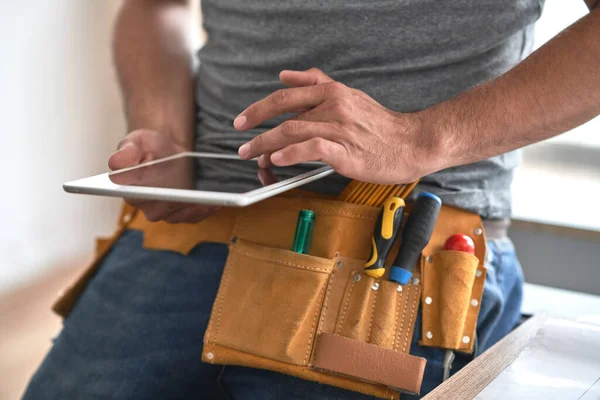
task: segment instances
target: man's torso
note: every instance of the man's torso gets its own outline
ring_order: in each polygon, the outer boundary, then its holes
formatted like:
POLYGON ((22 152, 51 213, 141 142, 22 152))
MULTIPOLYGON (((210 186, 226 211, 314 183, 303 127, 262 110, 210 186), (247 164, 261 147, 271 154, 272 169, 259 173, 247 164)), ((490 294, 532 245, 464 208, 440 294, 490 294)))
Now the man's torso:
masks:
MULTIPOLYGON (((199 53, 200 63, 197 88, 198 111, 196 149, 200 151, 235 153, 238 147, 251 137, 280 123, 283 119, 277 119, 249 132, 236 132, 232 125, 233 119, 250 104, 282 87, 277 74, 284 69, 307 69, 316 66, 333 78, 368 94, 387 108, 403 112, 417 111, 436 104, 501 74, 516 64, 531 50, 532 24, 541 14, 543 0, 455 0, 443 2, 415 0, 308 0, 278 1, 202 0, 203 18, 208 40, 199 53)), ((445 170, 423 178, 420 187, 438 194, 444 202, 478 213, 487 218, 502 218, 510 216, 510 187, 512 171, 518 162, 518 153, 509 153, 478 163, 445 170)), ((243 181, 249 170, 231 171, 221 170, 205 171, 209 179, 243 181)), ((339 175, 315 186, 316 190, 339 192, 348 181, 339 175)))

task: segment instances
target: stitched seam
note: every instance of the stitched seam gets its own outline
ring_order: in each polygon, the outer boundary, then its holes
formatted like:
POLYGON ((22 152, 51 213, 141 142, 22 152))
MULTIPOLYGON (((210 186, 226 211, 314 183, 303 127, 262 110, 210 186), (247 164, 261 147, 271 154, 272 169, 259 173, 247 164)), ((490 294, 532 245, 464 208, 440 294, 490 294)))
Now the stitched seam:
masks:
POLYGON ((337 334, 341 335, 341 329, 346 315, 347 309, 349 302, 354 286, 356 282, 352 279, 355 273, 354 270, 351 274, 351 278, 352 280, 350 288, 348 292, 342 313, 340 317, 340 321, 336 330, 337 334))
POLYGON ((335 271, 330 275, 326 296, 325 294, 324 304, 323 302, 322 312, 320 320, 319 327, 317 334, 317 339, 316 339, 314 348, 316 349, 318 346, 320 338, 320 333, 322 333, 323 329, 324 320, 328 310, 328 302, 330 294, 330 292, 333 280, 335 277, 335 271))
POLYGON ((323 306, 323 310, 321 316, 320 321, 321 327, 320 325, 319 333, 323 332, 322 331, 322 325, 324 324, 324 320, 328 310, 328 302, 330 294, 332 283, 336 275, 334 270, 329 279, 329 284, 328 282, 327 290, 324 301, 323 306))
POLYGON ((238 250, 233 250, 237 253, 245 256, 264 261, 268 261, 273 263, 286 265, 292 267, 304 270, 309 270, 313 271, 329 273, 332 268, 322 268, 300 265, 288 262, 260 256, 242 251, 238 250))
MULTIPOLYGON (((415 295, 415 300, 411 303, 413 303, 411 315, 409 321, 409 325, 412 325, 412 323, 416 309, 417 300, 419 296, 418 295, 419 289, 417 285, 416 289, 417 293, 415 295)), ((402 352, 406 352, 406 348, 408 343, 409 333, 407 332, 404 343, 402 352)), ((410 326, 410 329, 412 329, 412 326, 410 326)))
POLYGON ((409 297, 409 293, 410 289, 408 289, 406 294, 406 298, 404 304, 404 308, 402 314, 402 318, 399 330, 398 340, 395 344, 394 350, 398 351, 398 347, 400 338, 400 333, 404 331, 402 331, 406 317, 406 311, 408 304, 409 297))
POLYGON ((375 221, 377 217, 371 217, 370 215, 363 213, 355 213, 343 211, 336 211, 329 209, 313 209, 313 211, 321 213, 321 215, 342 216, 344 216, 358 219, 362 219, 366 220, 375 221))
MULTIPOLYGON (((471 298, 476 298, 479 302, 479 306, 475 308, 469 306, 469 310, 467 313, 467 320, 475 313, 475 318, 472 318, 472 322, 469 327, 465 326, 464 332, 468 332, 469 336, 474 337, 476 333, 476 328, 478 316, 480 310, 484 284, 479 285, 476 280, 471 291, 471 298)), ((474 351, 475 339, 468 344, 464 348, 474 351)), ((483 275, 482 273, 483 282, 485 282, 485 269, 483 275)), ((479 279, 475 277, 475 280, 479 279)), ((477 266, 480 267, 480 265, 477 266)))
MULTIPOLYGON (((220 297, 219 302, 215 332, 212 349, 214 355, 215 351, 217 339, 219 333, 220 325, 220 321, 222 313, 223 305, 223 299, 226 295, 227 285, 231 274, 230 272, 230 268, 227 268, 229 263, 227 263, 225 272, 226 276, 224 277, 223 284, 222 293, 220 297)), ((209 362, 214 363, 214 359, 209 362)))
MULTIPOLYGON (((318 212, 322 215, 333 216, 341 216, 364 220, 375 221, 377 218, 377 216, 373 217, 367 213, 358 213, 346 211, 340 211, 336 209, 330 208, 311 208, 312 211, 318 212)), ((296 207, 288 209, 283 211, 297 211, 301 209, 301 207, 296 207)), ((264 212, 264 209, 260 210, 264 212)))
POLYGON ((396 294, 397 298, 396 305, 396 311, 394 327, 393 347, 395 351, 397 348, 397 342, 399 334, 400 334, 398 330, 398 325, 400 309, 400 301, 402 298, 404 294, 404 292, 400 295, 399 296, 397 291, 396 294))
POLYGON ((378 291, 375 291, 375 293, 373 297, 373 304, 371 310, 371 317, 368 330, 367 337, 367 343, 370 343, 371 333, 373 323, 374 319, 375 307, 376 307, 378 291))
POLYGON ((304 360, 303 359, 303 364, 304 366, 307 362, 308 358, 310 355, 310 351, 311 349, 314 336, 312 335, 314 334, 317 323, 319 313, 320 309, 319 305, 320 305, 322 300, 325 293, 325 285, 321 291, 321 292, 317 301, 317 305, 313 319, 313 322, 311 330, 309 334, 308 340, 308 344, 304 360))

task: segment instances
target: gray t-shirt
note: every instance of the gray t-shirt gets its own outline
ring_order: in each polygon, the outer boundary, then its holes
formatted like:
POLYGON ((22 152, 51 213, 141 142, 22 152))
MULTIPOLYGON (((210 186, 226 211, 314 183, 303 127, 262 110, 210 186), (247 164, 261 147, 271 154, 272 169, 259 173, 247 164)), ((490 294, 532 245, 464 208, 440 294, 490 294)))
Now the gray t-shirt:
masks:
MULTIPOLYGON (((365 92, 390 110, 412 112, 432 106, 503 73, 518 63, 531 49, 534 23, 541 14, 544 0, 448 0, 444 1, 408 0, 202 0, 204 27, 209 38, 199 53, 200 64, 197 87, 197 151, 236 153, 239 146, 253 136, 282 122, 287 116, 270 121, 250 132, 236 132, 232 125, 234 118, 250 104, 283 87, 277 77, 282 69, 302 70, 317 66, 334 79, 365 92)), ((511 176, 519 160, 519 153, 511 152, 485 161, 444 170, 423 178, 417 191, 426 190, 438 194, 445 203, 478 213, 485 218, 503 218, 511 216, 511 176)), ((250 171, 222 169, 205 172, 208 179, 240 183, 250 171)), ((313 190, 340 192, 348 181, 345 177, 334 175, 313 186, 313 190)))

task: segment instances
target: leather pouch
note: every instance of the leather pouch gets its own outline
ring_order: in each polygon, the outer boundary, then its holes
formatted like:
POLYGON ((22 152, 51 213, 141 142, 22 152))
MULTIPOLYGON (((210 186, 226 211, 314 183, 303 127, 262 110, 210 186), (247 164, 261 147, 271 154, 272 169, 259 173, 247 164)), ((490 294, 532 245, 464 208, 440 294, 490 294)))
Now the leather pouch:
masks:
POLYGON ((308 365, 327 285, 335 260, 300 254, 287 250, 263 246, 237 239, 231 246, 218 297, 214 305, 210 325, 205 336, 209 349, 219 345, 264 358, 301 366, 308 365))
POLYGON ((479 216, 453 207, 442 207, 431 240, 422 253, 420 263, 422 286, 421 304, 422 308, 422 330, 419 344, 423 346, 444 348, 471 354, 474 349, 477 320, 486 276, 485 260, 486 250, 486 241, 482 222, 479 216), (473 240, 475 245, 475 255, 462 252, 442 250, 448 237, 456 233, 468 234, 473 240))
POLYGON ((474 320, 468 318, 469 311, 478 312, 479 303, 481 299, 478 292, 483 288, 484 277, 483 273, 477 274, 479 263, 478 258, 465 252, 441 250, 423 260, 422 264, 423 296, 423 334, 421 344, 466 352, 470 352, 472 348, 473 336, 475 332, 474 320))
POLYGON ((416 317, 420 290, 420 286, 412 284, 402 286, 390 281, 377 279, 355 271, 349 281, 345 292, 341 310, 337 319, 335 334, 351 339, 375 345, 389 350, 407 352, 409 348, 411 335, 406 333, 406 326, 412 326, 416 317))

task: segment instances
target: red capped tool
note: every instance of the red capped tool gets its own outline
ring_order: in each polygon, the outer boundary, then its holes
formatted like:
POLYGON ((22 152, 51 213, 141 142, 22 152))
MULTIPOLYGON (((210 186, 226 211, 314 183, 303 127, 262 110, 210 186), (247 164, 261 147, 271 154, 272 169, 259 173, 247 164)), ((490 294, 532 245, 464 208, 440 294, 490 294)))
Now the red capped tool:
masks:
POLYGON ((444 250, 449 250, 465 252, 470 254, 475 255, 475 247, 474 242, 471 237, 464 234, 454 234, 448 238, 444 245, 444 250))

